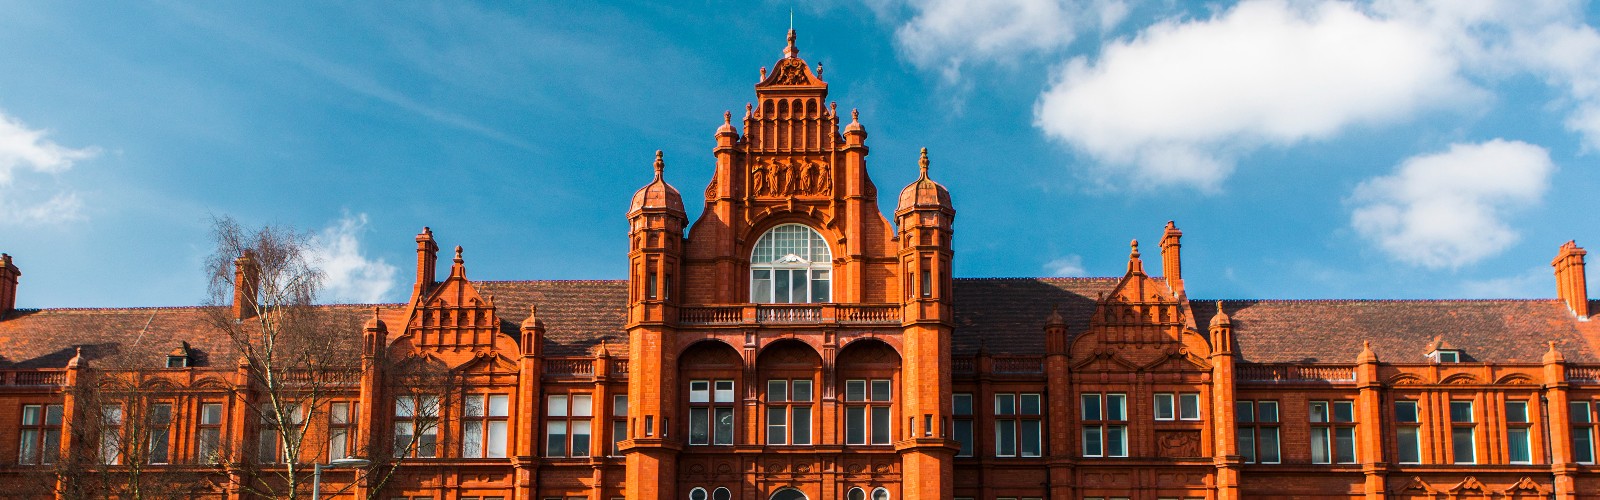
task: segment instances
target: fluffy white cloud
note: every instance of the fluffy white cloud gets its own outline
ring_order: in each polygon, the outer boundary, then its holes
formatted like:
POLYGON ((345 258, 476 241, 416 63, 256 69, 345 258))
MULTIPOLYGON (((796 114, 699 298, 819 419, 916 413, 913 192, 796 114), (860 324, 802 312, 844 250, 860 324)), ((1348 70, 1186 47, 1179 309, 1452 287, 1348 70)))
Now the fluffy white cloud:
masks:
POLYGON ((323 299, 334 302, 370 303, 383 301, 396 284, 397 268, 381 258, 370 259, 361 252, 359 237, 364 231, 368 219, 366 214, 351 215, 347 213, 335 224, 326 228, 311 241, 313 259, 325 274, 323 299))
POLYGON ((75 193, 48 188, 38 183, 17 180, 19 172, 27 173, 58 174, 71 168, 74 162, 92 157, 99 152, 94 147, 78 149, 65 147, 47 139, 45 130, 31 129, 19 120, 0 111, 0 226, 32 226, 70 222, 84 219, 81 202, 75 193))
POLYGON ((1413 157, 1402 162, 1391 175, 1370 179, 1358 185, 1351 200, 1357 205, 1351 216, 1351 226, 1396 260, 1431 268, 1456 268, 1496 254, 1518 240, 1518 233, 1504 221, 1507 212, 1537 202, 1548 188, 1550 175, 1555 169, 1545 149, 1526 143, 1498 139, 1478 144, 1454 144, 1445 152, 1413 157))
POLYGON ((905 4, 915 15, 896 29, 897 45, 903 56, 921 69, 939 71, 948 82, 959 79, 964 66, 975 63, 1005 62, 1029 53, 1046 53, 1066 47, 1073 41, 1081 27, 1098 25, 1103 28, 1116 25, 1127 13, 1127 7, 1122 1, 1026 0, 908 0, 905 4))
POLYGON ((1291 4, 1280 1, 1243 2, 1209 19, 1159 22, 1143 30, 1136 38, 1105 44, 1096 62, 1080 56, 1062 66, 1053 86, 1040 95, 1034 118, 1038 128, 1109 167, 1158 185, 1189 185, 1212 190, 1231 173, 1236 156, 1265 145, 1284 145, 1331 136, 1355 124, 1391 122, 1409 117, 1415 111, 1468 94, 1469 85, 1458 77, 1458 66, 1448 44, 1426 28, 1406 22, 1375 17, 1346 2, 1291 4))
POLYGON ((1081 256, 1077 255, 1068 255, 1050 261, 1043 266, 1044 271, 1050 276, 1061 277, 1077 277, 1086 276, 1087 272, 1083 265, 1081 256))

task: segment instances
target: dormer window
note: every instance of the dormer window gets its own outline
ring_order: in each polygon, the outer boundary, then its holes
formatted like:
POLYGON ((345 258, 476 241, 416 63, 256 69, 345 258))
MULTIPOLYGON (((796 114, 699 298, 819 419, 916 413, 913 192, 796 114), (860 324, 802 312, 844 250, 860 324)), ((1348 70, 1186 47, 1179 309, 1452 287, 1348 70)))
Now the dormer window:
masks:
POLYGON ((1436 363, 1460 363, 1462 358, 1460 350, 1448 349, 1442 349, 1431 352, 1428 356, 1430 360, 1436 363))
POLYGON ((814 230, 801 224, 784 224, 771 229, 757 241, 751 256, 751 286, 750 301, 756 303, 819 303, 831 301, 831 277, 832 263, 831 252, 825 240, 814 230))
POLYGON ((180 346, 169 353, 166 358, 166 368, 186 368, 191 366, 191 357, 189 347, 187 343, 183 342, 180 346))

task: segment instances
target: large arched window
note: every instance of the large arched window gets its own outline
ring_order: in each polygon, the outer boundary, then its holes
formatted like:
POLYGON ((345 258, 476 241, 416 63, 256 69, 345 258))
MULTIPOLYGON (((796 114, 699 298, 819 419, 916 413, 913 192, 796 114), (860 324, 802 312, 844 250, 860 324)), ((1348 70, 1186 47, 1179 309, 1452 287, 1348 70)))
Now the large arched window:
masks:
POLYGON ((798 224, 784 224, 771 229, 757 241, 751 257, 751 301, 757 303, 818 303, 831 301, 831 281, 832 259, 827 243, 817 232, 806 226, 798 224))

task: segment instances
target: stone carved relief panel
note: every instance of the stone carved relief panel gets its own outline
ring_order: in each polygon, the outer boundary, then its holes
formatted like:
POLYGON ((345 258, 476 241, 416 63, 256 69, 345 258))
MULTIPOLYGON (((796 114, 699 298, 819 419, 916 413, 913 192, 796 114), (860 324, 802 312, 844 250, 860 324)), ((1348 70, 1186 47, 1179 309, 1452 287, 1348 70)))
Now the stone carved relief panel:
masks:
POLYGON ((751 194, 760 197, 814 196, 831 196, 833 187, 833 173, 830 165, 825 162, 805 160, 769 160, 755 163, 750 172, 751 194))

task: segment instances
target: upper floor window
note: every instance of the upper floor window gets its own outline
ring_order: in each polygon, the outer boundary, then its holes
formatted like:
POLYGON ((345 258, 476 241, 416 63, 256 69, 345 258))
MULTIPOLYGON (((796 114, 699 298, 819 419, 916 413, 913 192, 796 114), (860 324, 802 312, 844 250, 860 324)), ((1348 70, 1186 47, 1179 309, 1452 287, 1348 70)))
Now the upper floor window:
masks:
POLYGON ((1335 463, 1356 463, 1355 419, 1352 401, 1312 401, 1310 405, 1312 463, 1322 464, 1335 463))
POLYGON ((1570 401, 1569 406, 1569 416, 1572 427, 1571 434, 1573 446, 1573 457, 1574 461, 1585 464, 1595 464, 1594 438, 1596 421, 1591 413, 1591 404, 1587 401, 1570 401))
POLYGON ((1402 400, 1394 402, 1396 427, 1397 457, 1399 462, 1403 464, 1417 464, 1421 462, 1421 452, 1420 413, 1417 401, 1407 400, 1402 400))
POLYGON ((1040 394, 1017 394, 1003 393, 995 395, 996 456, 1003 457, 1019 456, 1026 457, 1041 457, 1042 437, 1042 407, 1040 394))
POLYGON ((546 457, 590 457, 591 422, 593 415, 593 405, 592 394, 577 394, 551 395, 547 396, 546 414, 546 457))
POLYGON ((472 394, 465 397, 465 414, 462 419, 462 458, 503 458, 507 456, 506 451, 508 438, 509 394, 472 394))
POLYGON ((689 445, 732 445, 734 436, 734 380, 690 380, 689 389, 689 445))
POLYGON ((831 301, 831 281, 832 257, 826 241, 817 232, 806 226, 798 224, 784 224, 771 229, 757 241, 751 259, 751 303, 818 303, 831 301))
POLYGON ((1245 463, 1256 463, 1275 464, 1281 462, 1280 445, 1280 421, 1277 401, 1245 401, 1235 402, 1235 416, 1237 424, 1238 449, 1245 463))
POLYGON ((973 423, 973 395, 969 393, 957 393, 952 395, 953 401, 953 410, 954 420, 953 439, 960 443, 960 448, 956 455, 958 457, 970 457, 974 455, 973 423))
POLYGON ((795 445, 811 445, 812 405, 813 401, 812 380, 800 379, 792 380, 774 379, 768 380, 767 401, 767 444, 772 445, 790 444, 795 445))
POLYGON ((1127 425, 1127 396, 1123 394, 1094 394, 1081 394, 1082 447, 1084 457, 1128 457, 1127 425))
POLYGON ((873 380, 846 380, 845 409, 846 445, 883 445, 890 444, 891 422, 892 385, 890 380, 883 379, 873 380))
POLYGON ((1457 464, 1476 464, 1475 421, 1473 400, 1451 400, 1450 405, 1451 436, 1453 462, 1457 464))
POLYGON ((54 464, 59 455, 61 426, 63 415, 63 404, 48 404, 44 405, 23 405, 21 428, 19 439, 19 463, 26 465, 45 465, 54 464))

